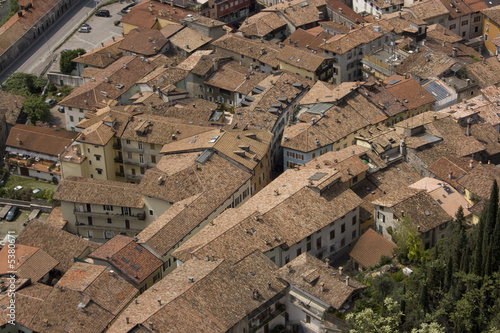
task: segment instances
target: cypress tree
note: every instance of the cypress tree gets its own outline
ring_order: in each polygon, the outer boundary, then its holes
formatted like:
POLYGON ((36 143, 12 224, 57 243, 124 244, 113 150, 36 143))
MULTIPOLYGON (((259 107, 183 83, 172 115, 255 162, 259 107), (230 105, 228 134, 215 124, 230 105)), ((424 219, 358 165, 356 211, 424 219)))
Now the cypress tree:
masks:
POLYGON ((489 200, 489 203, 487 207, 487 213, 486 220, 484 224, 483 236, 482 243, 482 253, 483 257, 482 262, 485 267, 482 269, 490 270, 486 268, 486 264, 491 262, 487 255, 489 251, 490 243, 496 222, 497 218, 499 194, 498 191, 498 185, 495 179, 493 183, 489 200))
POLYGON ((454 247, 453 256, 453 266, 455 270, 459 270, 461 266, 461 262, 463 254, 467 245, 467 240, 465 232, 465 228, 464 223, 465 223, 465 219, 462 206, 460 206, 456 214, 456 218, 453 226, 454 226, 452 241, 453 242, 452 246, 454 247))
POLYGON ((453 261, 450 257, 448 261, 447 259, 446 268, 446 274, 445 274, 443 290, 445 293, 448 292, 448 291, 452 284, 452 280, 454 269, 453 261))
POLYGON ((483 251, 482 253, 483 236, 487 217, 488 207, 491 203, 488 201, 482 211, 479 220, 477 228, 475 233, 476 239, 472 260, 473 260, 472 267, 472 271, 475 275, 479 276, 483 276, 483 251))
POLYGON ((500 270, 500 211, 497 215, 497 218, 493 234, 491 238, 489 250, 490 265, 489 270, 490 274, 496 272, 500 270))

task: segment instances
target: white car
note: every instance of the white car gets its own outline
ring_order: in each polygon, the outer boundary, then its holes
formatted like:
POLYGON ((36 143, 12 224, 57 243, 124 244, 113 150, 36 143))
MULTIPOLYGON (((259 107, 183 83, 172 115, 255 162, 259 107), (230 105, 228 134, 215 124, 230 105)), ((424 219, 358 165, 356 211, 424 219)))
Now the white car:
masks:
POLYGON ((16 191, 18 191, 22 189, 24 187, 20 186, 17 186, 13 189, 16 191))

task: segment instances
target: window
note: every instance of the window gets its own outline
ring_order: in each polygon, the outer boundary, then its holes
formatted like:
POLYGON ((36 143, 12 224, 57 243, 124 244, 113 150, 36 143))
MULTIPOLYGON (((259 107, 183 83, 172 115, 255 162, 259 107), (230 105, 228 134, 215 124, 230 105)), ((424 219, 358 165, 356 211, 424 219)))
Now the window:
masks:
POLYGON ((353 216, 352 219, 352 224, 353 226, 356 225, 357 221, 357 216, 353 216))
POLYGON ((428 239, 430 236, 430 231, 427 231, 425 234, 425 238, 428 239))
POLYGON ((138 149, 142 150, 143 148, 143 143, 142 142, 138 142, 138 149))
POLYGON ((94 155, 96 160, 96 161, 100 161, 101 159, 101 155, 94 155))
POLYGON ((127 139, 126 142, 126 144, 131 144, 131 141, 127 139))
POLYGON ((333 231, 330 231, 330 238, 331 240, 335 238, 335 230, 331 230, 333 231))
POLYGON ((150 143, 150 149, 155 149, 155 144, 154 143, 150 143))
POLYGON ((104 171, 100 168, 96 168, 97 173, 100 175, 102 175, 102 171, 104 171))
POLYGON ((89 165, 92 165, 92 161, 90 159, 89 161, 89 165))
POLYGON ((107 222, 108 224, 112 224, 112 222, 111 218, 107 218, 107 222))
POLYGON ((486 24, 485 31, 488 32, 489 30, 489 24, 486 24))
POLYGON ((151 163, 156 163, 156 156, 155 155, 151 155, 151 163))
POLYGON ((322 244, 322 238, 320 237, 319 236, 316 240, 317 251, 318 250, 321 248, 322 244))
POLYGON ((74 117, 70 115, 69 118, 71 122, 74 122, 74 117))
POLYGON ((103 210, 108 211, 113 211, 113 206, 111 205, 103 205, 103 210))
POLYGON ((481 20, 481 16, 478 16, 474 17, 474 22, 480 22, 481 20))
POLYGON ((344 222, 341 226, 341 233, 344 233, 345 231, 345 224, 344 222))
POLYGON ((308 242, 306 247, 306 251, 310 251, 312 247, 311 244, 311 242, 308 242))
POLYGON ((341 241, 341 247, 345 246, 345 239, 344 237, 341 241))
POLYGON ((456 24, 451 24, 449 28, 449 30, 452 30, 456 28, 456 24))
POLYGON ((139 163, 143 164, 144 162, 144 155, 143 154, 139 154, 139 163))
POLYGON ((462 21, 461 25, 463 26, 468 25, 468 20, 464 20, 466 21, 462 21))
POLYGON ((306 323, 310 324, 311 322, 311 317, 308 315, 306 315, 306 323))
POLYGON ((85 112, 84 111, 84 110, 80 108, 79 111, 81 113, 85 112))
POLYGON ((128 151, 127 156, 129 159, 132 159, 132 154, 133 153, 129 152, 128 151))
POLYGON ((485 34, 484 36, 484 40, 486 41, 490 40, 488 38, 488 34, 485 34))
POLYGON ((163 265, 164 270, 165 270, 171 266, 171 262, 169 257, 168 259, 163 265))
POLYGON ((355 229, 353 232, 352 230, 352 240, 354 240, 356 238, 357 232, 355 229))
POLYGON ((377 214, 377 218, 380 220, 385 223, 385 215, 379 212, 377 214))
POLYGON ((140 289, 140 293, 142 293, 146 291, 146 285, 142 286, 140 289))
POLYGON ((297 258, 301 253, 301 248, 298 248, 296 254, 297 252, 296 256, 297 254, 297 258))
POLYGON ((72 109, 72 107, 68 107, 68 110, 71 111, 72 109))
POLYGON ((130 221, 129 220, 125 220, 125 227, 126 229, 130 229, 130 221))
POLYGON ((93 225, 92 217, 90 216, 87 217, 88 223, 88 225, 93 225))
POLYGON ((152 216, 154 215, 154 211, 150 209, 149 211, 149 215, 152 216))
POLYGON ((160 278, 160 273, 158 272, 153 278, 153 283, 156 283, 160 278))

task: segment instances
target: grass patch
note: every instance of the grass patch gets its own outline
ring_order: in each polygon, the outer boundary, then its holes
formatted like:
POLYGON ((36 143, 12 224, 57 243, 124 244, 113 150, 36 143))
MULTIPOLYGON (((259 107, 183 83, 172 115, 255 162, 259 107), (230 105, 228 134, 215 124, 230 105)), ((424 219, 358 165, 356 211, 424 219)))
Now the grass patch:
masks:
POLYGON ((57 186, 57 185, 50 183, 46 181, 38 181, 34 179, 30 178, 20 177, 15 175, 9 174, 6 178, 6 182, 3 188, 12 189, 17 186, 21 186, 25 189, 29 188, 34 189, 38 188, 42 190, 49 189, 55 191, 57 186))

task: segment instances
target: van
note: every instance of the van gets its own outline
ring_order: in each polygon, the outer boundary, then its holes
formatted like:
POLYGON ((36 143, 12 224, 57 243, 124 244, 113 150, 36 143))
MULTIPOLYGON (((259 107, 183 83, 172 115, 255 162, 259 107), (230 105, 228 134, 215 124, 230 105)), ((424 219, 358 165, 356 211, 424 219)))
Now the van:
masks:
POLYGON ((6 219, 6 221, 13 221, 15 218, 19 210, 18 206, 13 206, 9 211, 7 214, 6 219))
POLYGON ((105 10, 101 9, 102 10, 98 10, 95 15, 101 17, 109 17, 111 16, 109 10, 105 10))

